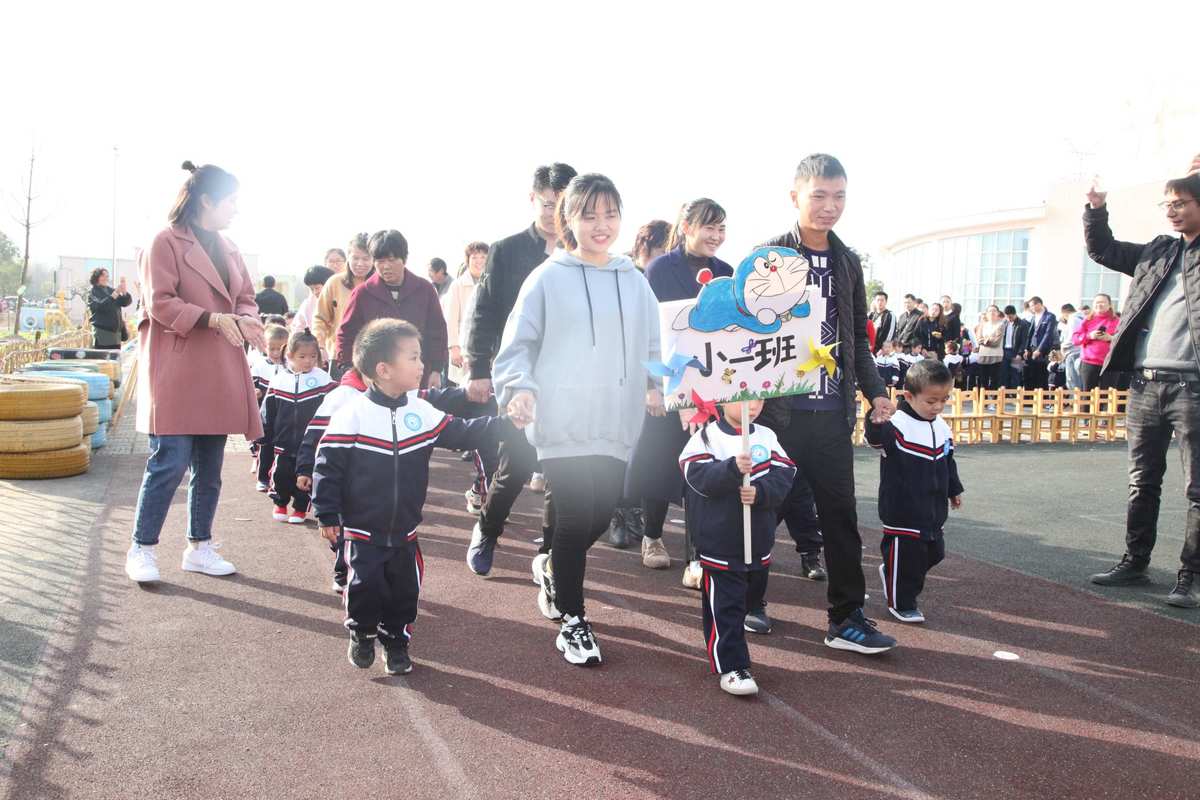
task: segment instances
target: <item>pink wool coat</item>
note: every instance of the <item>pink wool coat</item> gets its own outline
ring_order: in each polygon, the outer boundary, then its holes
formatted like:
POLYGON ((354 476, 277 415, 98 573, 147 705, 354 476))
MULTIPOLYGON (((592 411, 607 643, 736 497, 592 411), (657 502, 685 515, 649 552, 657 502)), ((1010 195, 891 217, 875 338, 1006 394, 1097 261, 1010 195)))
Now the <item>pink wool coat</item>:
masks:
POLYGON ((233 243, 221 236, 230 276, 227 289, 208 255, 188 227, 176 226, 161 231, 139 261, 143 310, 139 325, 137 431, 158 435, 240 434, 251 440, 263 436, 260 415, 246 357, 242 349, 229 343, 217 330, 196 326, 203 312, 257 315, 253 284, 241 255, 233 243))

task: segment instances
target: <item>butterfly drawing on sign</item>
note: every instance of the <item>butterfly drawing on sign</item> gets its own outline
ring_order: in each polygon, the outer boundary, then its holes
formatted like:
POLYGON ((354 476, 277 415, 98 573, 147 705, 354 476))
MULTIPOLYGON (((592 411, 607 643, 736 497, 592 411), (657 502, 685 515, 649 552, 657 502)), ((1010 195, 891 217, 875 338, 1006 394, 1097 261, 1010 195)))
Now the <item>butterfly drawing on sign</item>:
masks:
POLYGON ((736 373, 735 369, 730 368, 726 368, 721 376, 720 380, 726 384, 732 384, 732 379, 736 373))

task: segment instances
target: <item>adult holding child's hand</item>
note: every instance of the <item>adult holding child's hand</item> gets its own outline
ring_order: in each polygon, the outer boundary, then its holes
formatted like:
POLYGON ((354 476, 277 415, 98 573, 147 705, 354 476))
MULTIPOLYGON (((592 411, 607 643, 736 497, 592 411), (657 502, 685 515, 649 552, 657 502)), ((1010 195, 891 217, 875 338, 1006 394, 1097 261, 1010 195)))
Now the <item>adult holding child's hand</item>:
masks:
POLYGON ((211 531, 220 492, 225 443, 228 434, 241 434, 251 441, 263 435, 257 401, 243 347, 245 342, 262 349, 264 329, 258 319, 252 280, 236 246, 220 234, 236 215, 238 182, 233 176, 215 165, 196 166, 186 161, 183 166, 190 174, 168 216, 169 224, 143 253, 139 265, 142 289, 142 316, 139 323, 137 430, 149 434, 150 451, 136 507, 133 543, 127 555, 126 572, 134 582, 154 582, 160 577, 155 548, 173 496, 185 472, 190 468, 188 542, 181 569, 211 575, 230 575, 236 568, 217 553, 211 531))
MULTIPOLYGON (((492 372, 498 399, 515 417, 538 417, 525 432, 543 465, 556 505, 549 555, 539 554, 532 567, 540 585, 538 608, 547 618, 563 621, 555 646, 570 664, 600 664, 600 649, 585 613, 583 589, 587 551, 607 527, 623 489, 626 466, 643 424, 652 383, 643 364, 660 358, 657 300, 630 258, 608 253, 620 234, 621 198, 612 182, 601 174, 575 176, 558 199, 554 215, 557 238, 563 245, 525 279, 506 324, 492 372)), ((478 525, 473 533, 473 543, 483 535, 478 525)))

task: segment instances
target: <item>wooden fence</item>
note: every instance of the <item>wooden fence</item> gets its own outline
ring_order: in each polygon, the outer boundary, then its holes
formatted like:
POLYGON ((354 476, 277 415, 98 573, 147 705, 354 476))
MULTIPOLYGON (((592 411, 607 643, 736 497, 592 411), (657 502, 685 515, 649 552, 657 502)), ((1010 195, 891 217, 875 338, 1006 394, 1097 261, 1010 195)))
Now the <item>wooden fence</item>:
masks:
MULTIPOLYGON (((1078 390, 1065 389, 1039 390, 1010 389, 990 390, 954 390, 942 416, 953 431, 956 445, 970 444, 1111 442, 1126 439, 1125 419, 1129 390, 1108 389, 1078 390)), ((863 399, 854 436, 854 444, 865 444, 864 421, 870 405, 863 399)))

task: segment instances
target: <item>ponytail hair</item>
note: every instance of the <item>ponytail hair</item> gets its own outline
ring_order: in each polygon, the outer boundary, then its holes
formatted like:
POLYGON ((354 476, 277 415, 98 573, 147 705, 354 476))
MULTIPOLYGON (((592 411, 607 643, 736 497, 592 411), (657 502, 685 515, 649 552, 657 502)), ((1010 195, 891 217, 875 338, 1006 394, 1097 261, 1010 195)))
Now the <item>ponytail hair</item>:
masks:
POLYGON ((682 228, 685 223, 692 228, 724 222, 726 218, 726 211, 713 200, 708 198, 699 198, 684 204, 681 208, 675 225, 672 230, 667 243, 667 250, 674 250, 684 241, 685 235, 682 228))
POLYGON ((620 213, 623 206, 620 195, 612 181, 605 176, 597 173, 590 173, 574 177, 560 195, 555 208, 555 221, 556 235, 567 251, 576 249, 579 245, 570 228, 569 223, 583 214, 592 212, 601 197, 605 198, 620 213))
POLYGON ((195 222, 201 210, 201 196, 208 196, 212 203, 218 203, 238 190, 239 184, 235 177, 216 165, 208 164, 198 167, 189 160, 181 165, 190 175, 183 185, 168 215, 168 220, 171 225, 189 225, 195 222))
POLYGON ((312 333, 310 329, 306 327, 301 331, 296 331, 292 333, 288 341, 286 353, 290 356, 294 354, 297 350, 310 344, 319 350, 319 344, 317 339, 312 333))

